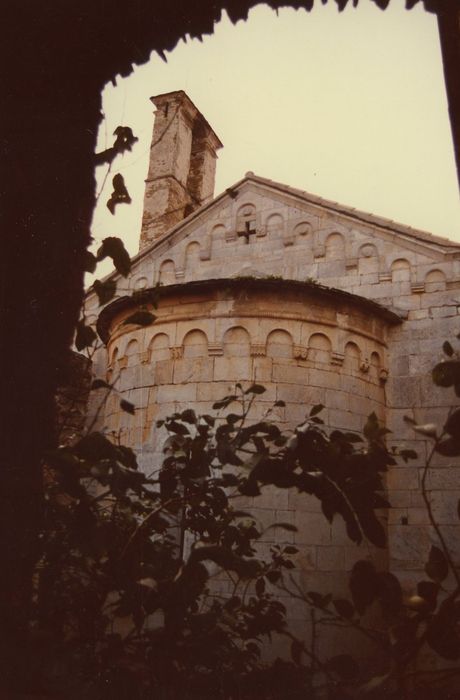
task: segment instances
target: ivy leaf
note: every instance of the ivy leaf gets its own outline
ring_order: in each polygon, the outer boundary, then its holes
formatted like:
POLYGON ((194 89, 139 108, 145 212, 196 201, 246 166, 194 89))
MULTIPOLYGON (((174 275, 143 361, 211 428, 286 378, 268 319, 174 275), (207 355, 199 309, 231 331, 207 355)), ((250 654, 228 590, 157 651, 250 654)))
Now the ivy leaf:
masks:
POLYGON ((114 297, 116 290, 116 281, 112 279, 109 279, 104 282, 97 280, 93 283, 94 290, 98 297, 99 303, 101 306, 107 303, 114 297))
POLYGON ((322 404, 315 404, 310 411, 309 416, 312 417, 316 415, 321 412, 324 408, 324 405, 322 404))
POLYGON ((292 555, 296 554, 299 552, 298 548, 294 546, 289 545, 283 548, 285 549, 283 550, 285 554, 292 555))
POLYGON ((191 424, 196 424, 197 420, 196 412, 192 409, 185 409, 180 415, 180 419, 184 422, 191 424))
POLYGON ((120 402, 120 408, 124 411, 132 415, 135 415, 135 405, 130 402, 126 400, 122 399, 120 402))
POLYGON ((454 353, 454 351, 452 345, 447 341, 445 341, 442 347, 444 352, 447 356, 452 357, 454 353))
POLYGON ((109 384, 104 380, 96 378, 97 379, 94 379, 91 385, 91 390, 96 390, 101 388, 105 388, 109 389, 111 388, 110 384, 109 384))
POLYGON ((266 388, 262 385, 254 383, 244 392, 247 396, 247 394, 255 394, 257 395, 262 394, 266 392, 266 388))
POLYGON ((150 325, 155 321, 156 317, 155 315, 147 311, 143 310, 139 310, 126 318, 122 323, 122 325, 134 324, 141 326, 146 327, 150 325))
POLYGON ((225 408, 231 403, 236 400, 237 400, 237 396, 235 395, 229 395, 220 400, 216 402, 212 405, 213 410, 217 410, 221 408, 225 408))
POLYGON ((111 258, 116 269, 123 277, 127 277, 131 269, 131 261, 129 255, 124 246, 123 242, 118 237, 106 237, 103 241, 97 253, 97 258, 99 261, 109 257, 111 258))
POLYGON ((190 434, 188 428, 180 423, 174 420, 172 420, 167 422, 166 426, 168 430, 176 434, 181 435, 188 435, 190 434))
POLYGON ((91 347, 97 338, 96 334, 92 327, 85 325, 83 319, 77 323, 76 335, 75 340, 75 346, 79 352, 87 347, 91 347))
POLYGON ((283 400, 278 400, 274 403, 274 407, 285 407, 286 405, 285 401, 283 400))
POLYGON ((444 554, 441 549, 433 545, 431 548, 428 561, 425 567, 425 571, 431 579, 437 582, 442 582, 447 577, 449 568, 448 563, 444 554))

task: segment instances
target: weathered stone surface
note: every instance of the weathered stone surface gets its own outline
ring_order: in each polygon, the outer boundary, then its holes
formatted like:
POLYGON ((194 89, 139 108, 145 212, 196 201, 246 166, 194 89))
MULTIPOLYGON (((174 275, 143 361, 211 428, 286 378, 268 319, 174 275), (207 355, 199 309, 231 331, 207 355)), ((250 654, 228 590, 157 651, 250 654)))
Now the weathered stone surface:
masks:
MULTIPOLYGON (((339 205, 249 173, 228 191, 211 201, 218 138, 183 92, 155 97, 157 111, 146 194, 141 243, 144 253, 134 258, 129 292, 160 282, 163 288, 153 327, 144 330, 122 324, 133 308, 118 301, 103 312, 104 322, 97 324, 108 350, 100 350, 93 357, 98 376, 118 376, 117 389, 136 404, 135 418, 120 411, 119 397, 109 397, 96 427, 110 429, 138 450, 141 467, 150 471, 153 464, 160 465, 166 432, 155 428, 155 421, 176 410, 191 406, 198 412, 212 412, 212 404, 242 383, 245 388, 255 381, 267 387, 255 404, 252 420, 261 419, 277 399, 286 403, 271 414, 282 428, 292 428, 304 421, 313 405, 322 404, 326 428, 360 431, 372 411, 392 431, 387 442, 415 450, 419 457, 391 468, 385 480, 392 509, 381 519, 389 534, 389 555, 351 545, 340 517, 329 526, 316 499, 293 491, 264 487, 262 498, 241 500, 243 510, 249 508, 265 533, 257 547, 269 558, 271 544, 294 542, 299 549, 292 576, 308 590, 343 592, 349 570, 357 559, 368 557, 398 574, 409 591, 434 539, 420 489, 420 479, 432 442, 414 431, 404 418, 407 414, 419 423, 435 422, 441 431, 448 407, 455 401, 452 390, 434 389, 429 370, 443 358, 442 343, 457 334, 460 303, 460 245, 339 205), (297 533, 270 527, 275 521, 296 524, 297 533)), ((451 458, 435 458, 426 480, 436 520, 441 524, 456 555, 460 556, 456 507, 460 492, 460 465, 451 458)), ((288 604, 289 617, 305 632, 305 609, 293 602, 288 604)), ((87 316, 95 319, 98 311, 95 296, 88 296, 87 316)), ((221 591, 228 591, 227 582, 222 581, 221 591)))

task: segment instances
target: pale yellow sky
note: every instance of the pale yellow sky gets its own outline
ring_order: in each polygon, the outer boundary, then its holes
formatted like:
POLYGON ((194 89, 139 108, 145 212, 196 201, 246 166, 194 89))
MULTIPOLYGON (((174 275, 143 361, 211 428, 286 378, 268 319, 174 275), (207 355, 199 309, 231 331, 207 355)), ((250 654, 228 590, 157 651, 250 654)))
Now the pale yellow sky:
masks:
MULTIPOLYGON (((150 96, 183 88, 213 127, 223 143, 217 166, 216 195, 241 178, 247 170, 323 197, 460 241, 460 207, 436 22, 419 4, 411 11, 404 10, 404 0, 392 0, 388 11, 382 12, 369 0, 361 0, 358 10, 351 7, 339 14, 334 3, 324 6, 317 1, 311 13, 283 8, 278 15, 263 4, 251 11, 248 22, 232 25, 226 17, 218 24, 212 37, 180 43, 165 63, 155 54, 149 63, 136 69, 133 75, 105 88, 103 99, 106 119, 100 130, 100 149, 111 144, 113 131, 119 124, 131 126, 139 141, 131 153, 116 161, 100 197, 93 224, 93 235, 97 241, 108 235, 121 235, 130 253, 137 253, 143 195, 153 120, 150 96), (130 206, 120 205, 114 218, 104 206, 111 192, 111 176, 121 171, 134 201, 130 206)), ((105 172, 101 167, 98 175, 100 184, 105 172)))

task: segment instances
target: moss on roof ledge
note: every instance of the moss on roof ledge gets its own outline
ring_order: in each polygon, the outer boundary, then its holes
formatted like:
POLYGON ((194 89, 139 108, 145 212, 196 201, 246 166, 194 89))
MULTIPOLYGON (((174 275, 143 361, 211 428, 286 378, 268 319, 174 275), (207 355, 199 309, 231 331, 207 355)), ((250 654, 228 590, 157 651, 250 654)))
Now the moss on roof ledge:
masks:
POLYGON ((109 337, 109 330, 112 322, 117 315, 153 301, 157 301, 177 295, 186 296, 198 293, 215 291, 224 292, 238 292, 250 290, 259 291, 274 291, 307 292, 321 299, 327 299, 335 302, 340 301, 351 303, 368 312, 379 317, 391 325, 399 324, 407 316, 407 312, 387 308, 375 302, 354 294, 322 285, 311 280, 307 281, 287 280, 280 278, 272 278, 239 277, 230 279, 212 279, 155 287, 136 292, 131 296, 122 296, 109 304, 100 312, 97 324, 97 331, 102 341, 107 344, 109 337))

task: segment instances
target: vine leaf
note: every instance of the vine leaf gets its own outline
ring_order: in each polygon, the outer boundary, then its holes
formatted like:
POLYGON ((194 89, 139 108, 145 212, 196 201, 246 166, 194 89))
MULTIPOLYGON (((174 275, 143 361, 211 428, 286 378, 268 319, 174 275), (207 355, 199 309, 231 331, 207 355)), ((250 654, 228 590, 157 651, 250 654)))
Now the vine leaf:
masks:
POLYGON ((265 393, 266 389, 263 385, 257 384, 253 384, 243 393, 248 394, 260 394, 265 393))
POLYGON ((131 261, 129 255, 120 239, 116 237, 106 237, 103 241, 97 253, 97 258, 99 262, 107 257, 111 258, 116 269, 123 277, 127 277, 131 269, 131 261))
POLYGON ((91 390, 96 390, 101 388, 105 388, 109 389, 112 387, 104 380, 99 378, 95 378, 97 379, 94 379, 91 385, 91 390))
POLYGON ((78 351, 80 351, 90 346, 94 343, 97 338, 96 334, 92 327, 85 325, 84 321, 80 320, 77 324, 76 334, 75 341, 75 345, 78 351))
POLYGON ((126 400, 122 399, 120 402, 120 408, 124 411, 132 415, 135 415, 135 405, 130 402, 126 400))

